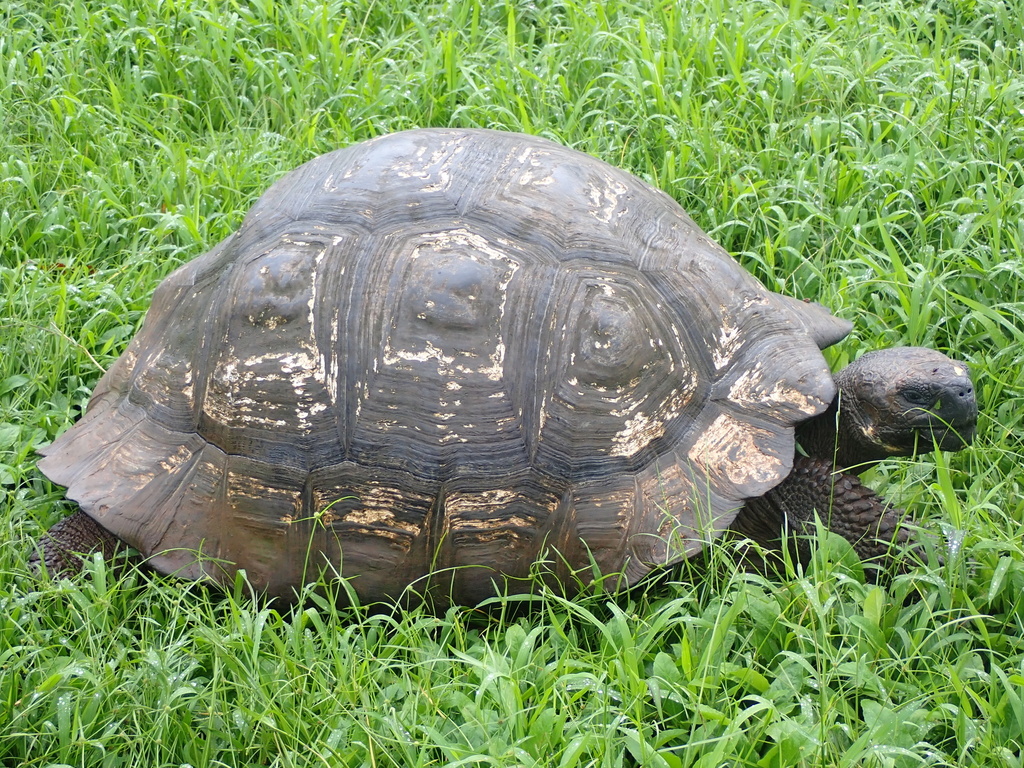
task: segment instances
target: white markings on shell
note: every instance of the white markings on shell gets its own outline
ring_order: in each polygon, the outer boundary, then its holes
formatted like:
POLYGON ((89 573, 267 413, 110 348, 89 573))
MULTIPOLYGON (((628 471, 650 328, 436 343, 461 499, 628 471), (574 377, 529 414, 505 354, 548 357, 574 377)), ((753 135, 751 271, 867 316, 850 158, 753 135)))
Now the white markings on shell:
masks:
POLYGON ((220 390, 219 396, 207 397, 203 405, 204 411, 215 421, 227 424, 240 422, 245 425, 288 427, 287 420, 268 418, 262 405, 251 398, 237 394, 240 387, 259 380, 253 371, 239 371, 240 362, 234 347, 229 347, 226 353, 224 362, 217 367, 210 383, 217 385, 220 390))
POLYGON ((725 306, 719 306, 717 313, 721 320, 718 336, 715 345, 711 350, 712 357, 716 370, 720 370, 730 364, 735 355, 743 345, 749 335, 741 331, 741 323, 737 322, 735 318, 746 318, 756 307, 767 312, 770 308, 770 302, 766 296, 757 294, 743 296, 739 303, 740 312, 735 315, 729 314, 736 309, 725 306))
MULTIPOLYGON (((308 274, 301 279, 309 282, 305 313, 297 317, 305 320, 309 328, 301 330, 307 336, 296 341, 298 349, 283 351, 266 351, 241 359, 233 345, 225 351, 211 378, 213 396, 206 398, 202 408, 220 423, 261 428, 289 428, 308 433, 314 429, 314 418, 337 402, 338 379, 329 373, 336 368, 337 308, 330 320, 331 353, 320 353, 317 341, 320 318, 317 309, 322 302, 320 283, 321 269, 328 247, 321 242, 321 235, 308 231, 282 234, 280 242, 305 249, 301 256, 307 259, 296 266, 308 266, 308 274), (269 399, 264 393, 272 388, 267 385, 285 381, 295 394, 293 400, 269 399), (285 410, 292 410, 294 417, 287 414, 285 410)), ((258 316, 247 315, 249 322, 263 331, 273 331, 290 320, 273 312, 268 302, 268 309, 260 311, 258 316)), ((266 279, 272 269, 265 264, 258 267, 258 274, 266 279)), ((272 343, 262 343, 249 348, 274 348, 272 343)), ((290 287, 287 299, 296 295, 290 287)))
POLYGON ((440 144, 428 156, 426 147, 420 147, 410 159, 397 161, 392 167, 392 171, 402 179, 419 179, 430 182, 422 187, 422 191, 428 193, 444 191, 450 187, 452 176, 452 166, 456 157, 465 150, 463 137, 453 135, 450 139, 440 144))
POLYGON ((314 489, 313 500, 314 508, 321 511, 317 514, 319 521, 326 524, 337 523, 351 524, 374 528, 376 533, 386 534, 390 528, 390 533, 398 535, 390 537, 397 541, 411 541, 411 536, 420 532, 420 526, 412 522, 399 520, 393 511, 407 506, 413 495, 407 490, 401 491, 372 482, 362 487, 356 496, 340 495, 337 489, 314 489), (356 508, 343 509, 338 505, 339 500, 356 508))
POLYGON ((446 370, 456 359, 451 355, 445 355, 443 351, 430 342, 426 342, 425 349, 414 352, 406 350, 396 350, 392 348, 389 339, 384 351, 383 360, 384 365, 396 365, 402 361, 413 362, 425 362, 432 359, 437 360, 439 370, 446 370))
POLYGON ((320 368, 318 359, 309 353, 308 349, 297 353, 274 355, 268 355, 261 358, 257 356, 246 361, 247 365, 255 366, 259 364, 276 358, 279 362, 281 370, 289 379, 296 394, 300 399, 306 394, 306 387, 310 379, 316 380, 320 378, 317 374, 320 368))
POLYGON ((227 497, 234 501, 238 510, 244 515, 246 505, 237 503, 246 499, 252 499, 262 501, 269 499, 277 499, 287 502, 293 510, 293 514, 283 516, 284 522, 290 522, 300 515, 303 507, 302 496, 299 490, 272 486, 262 482, 257 478, 248 473, 238 473, 228 469, 227 474, 227 497))
POLYGON ((419 350, 407 350, 395 349, 390 335, 386 340, 382 362, 386 365, 396 365, 402 362, 425 362, 434 358, 438 364, 438 373, 446 377, 455 377, 456 373, 469 376, 482 375, 493 381, 501 381, 503 375, 506 346, 500 334, 500 328, 507 306, 507 289, 520 265, 505 254, 491 245, 488 240, 464 228, 432 233, 425 233, 422 237, 423 242, 414 249, 409 258, 417 259, 423 257, 426 249, 436 251, 454 249, 477 261, 486 260, 503 263, 505 267, 505 275, 496 287, 499 294, 498 315, 494 330, 495 340, 493 351, 482 365, 475 366, 456 361, 466 361, 479 356, 475 353, 466 351, 450 354, 428 342, 419 350))
POLYGON ((732 402, 754 408, 762 408, 767 403, 790 406, 811 417, 819 412, 823 404, 820 398, 813 397, 789 386, 783 381, 776 381, 771 388, 766 390, 764 379, 766 372, 762 363, 756 362, 739 376, 730 389, 728 397, 732 402))
POLYGON ((343 517, 346 521, 362 525, 374 526, 379 525, 393 526, 397 522, 391 510, 367 508, 350 512, 343 517))
POLYGON ((516 160, 519 164, 528 166, 521 170, 517 180, 520 186, 531 186, 538 187, 551 185, 555 180, 551 170, 553 165, 550 161, 550 153, 534 148, 526 147, 518 156, 516 160))
POLYGON ((193 372, 190 366, 185 371, 183 376, 182 391, 182 395, 188 400, 189 404, 194 402, 194 393, 193 372))
POLYGON ((538 426, 539 432, 538 439, 543 439, 544 431, 548 415, 548 409, 550 398, 548 394, 545 394, 542 399, 538 411, 538 426))
POLYGON ((163 459, 159 461, 159 465, 165 472, 172 473, 194 455, 194 452, 184 445, 179 445, 176 450, 168 455, 163 459))
POLYGON ((134 371, 139 361, 136 350, 139 345, 138 341, 142 335, 137 335, 126 349, 117 365, 122 366, 124 371, 134 371))
POLYGON ((448 156, 437 170, 437 182, 423 186, 423 192, 436 192, 443 191, 450 188, 452 175, 451 172, 451 167, 456 157, 466 149, 461 144, 457 144, 452 150, 450 156, 448 156))
MULTIPOLYGON (((503 374, 506 349, 504 341, 499 340, 495 347, 495 351, 488 358, 491 364, 489 366, 481 367, 477 372, 483 375, 493 381, 501 381, 503 374)), ((501 314, 504 315, 504 293, 503 295, 501 314)))
MULTIPOLYGON (((306 392, 307 384, 311 378, 328 394, 332 407, 337 401, 337 377, 329 375, 332 361, 328 360, 327 355, 318 351, 317 330, 318 279, 322 263, 327 251, 327 247, 319 247, 315 253, 310 274, 310 297, 307 303, 308 310, 307 315, 309 334, 307 352, 282 358, 281 363, 283 372, 290 375, 293 388, 297 396, 295 410, 300 430, 308 433, 313 427, 309 417, 325 411, 328 405, 316 400, 318 395, 315 391, 312 396, 313 402, 306 392)), ((332 342, 337 335, 336 323, 332 323, 333 327, 331 332, 332 342)), ((336 350, 336 346, 332 343, 332 350, 336 350)))
POLYGON ((711 351, 712 357, 716 370, 720 370, 730 363, 734 354, 743 343, 739 327, 734 325, 730 325, 725 315, 725 307, 720 309, 722 320, 716 345, 711 351))
POLYGON ((310 381, 320 381, 323 377, 315 351, 303 340, 302 351, 291 353, 268 353, 239 359, 233 347, 229 349, 226 362, 219 366, 213 380, 222 386, 223 398, 207 398, 204 408, 210 416, 223 423, 241 422, 245 426, 270 427, 291 427, 303 432, 311 432, 314 425, 310 418, 329 407, 317 399, 317 393, 309 394, 306 389, 310 381), (238 394, 238 390, 277 381, 288 381, 296 395, 295 411, 298 423, 269 416, 266 403, 238 394), (267 368, 281 371, 259 374, 258 370, 267 368))
POLYGON ((626 420, 624 428, 614 435, 612 439, 613 446, 610 455, 615 456, 633 456, 655 439, 662 436, 666 430, 666 423, 661 419, 652 419, 645 414, 641 413, 634 417, 626 420))
POLYGON ((771 434, 767 431, 742 422, 727 414, 720 414, 702 433, 689 451, 688 457, 709 476, 724 475, 731 483, 740 486, 753 482, 762 483, 781 478, 784 471, 783 462, 776 456, 763 452, 759 442, 770 440, 771 434))
POLYGON ((444 512, 448 526, 453 530, 483 532, 493 531, 518 538, 517 528, 529 530, 535 525, 535 521, 518 515, 505 515, 500 513, 515 501, 528 501, 521 493, 507 489, 494 489, 471 493, 454 492, 445 498, 444 512))
POLYGON ((264 317, 258 317, 254 315, 249 315, 247 318, 252 325, 260 325, 268 330, 275 330, 283 319, 277 316, 264 317))
MULTIPOLYGON (((316 252, 310 274, 310 297, 307 303, 308 308, 307 319, 309 327, 309 342, 311 350, 317 350, 317 320, 316 307, 318 303, 318 278, 322 262, 327 251, 326 247, 321 247, 316 252)), ((326 355, 321 353, 316 365, 309 370, 309 374, 328 392, 332 406, 336 403, 337 382, 335 377, 328 376, 328 371, 332 369, 326 355)), ((293 384, 296 388, 297 394, 301 394, 298 383, 293 377, 293 384)), ((332 341, 337 332, 335 323, 332 332, 332 341)), ((301 413, 301 408, 297 408, 297 413, 301 413)), ((340 271, 344 274, 344 266, 340 271)), ((336 348, 332 343, 332 350, 336 348)))
MULTIPOLYGON (((623 428, 613 436, 610 455, 627 457, 634 455, 646 447, 654 440, 663 436, 667 429, 668 424, 678 417, 692 398, 692 390, 682 385, 673 395, 667 403, 662 406, 654 417, 641 412, 627 419, 623 428)), ((623 411, 614 411, 612 415, 623 416, 623 411)), ((635 410, 641 403, 637 403, 629 411, 635 410)))
POLYGON ((338 357, 339 353, 338 340, 339 308, 335 306, 331 315, 330 326, 330 351, 331 357, 330 361, 323 360, 324 367, 325 385, 332 404, 336 404, 338 399, 339 361, 338 357))
POLYGON ((404 501, 399 494, 390 489, 371 486, 362 492, 359 499, 363 506, 359 509, 347 513, 344 517, 344 521, 358 524, 372 526, 384 526, 404 531, 411 534, 419 533, 419 527, 413 523, 397 519, 393 511, 404 501))
POLYGON ((604 184, 590 182, 586 188, 585 193, 591 205, 590 215, 605 223, 609 222, 618 209, 618 216, 623 215, 627 210, 619 208, 620 199, 628 192, 628 187, 618 180, 610 176, 604 179, 604 184))

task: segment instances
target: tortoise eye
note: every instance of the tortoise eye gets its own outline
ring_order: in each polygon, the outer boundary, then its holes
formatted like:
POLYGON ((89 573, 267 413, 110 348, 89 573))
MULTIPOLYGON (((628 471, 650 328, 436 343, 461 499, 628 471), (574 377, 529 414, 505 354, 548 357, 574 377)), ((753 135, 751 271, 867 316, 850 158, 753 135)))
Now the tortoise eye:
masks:
POLYGON ((913 406, 930 407, 934 405, 934 398, 929 390, 915 388, 905 390, 901 393, 904 399, 913 406))

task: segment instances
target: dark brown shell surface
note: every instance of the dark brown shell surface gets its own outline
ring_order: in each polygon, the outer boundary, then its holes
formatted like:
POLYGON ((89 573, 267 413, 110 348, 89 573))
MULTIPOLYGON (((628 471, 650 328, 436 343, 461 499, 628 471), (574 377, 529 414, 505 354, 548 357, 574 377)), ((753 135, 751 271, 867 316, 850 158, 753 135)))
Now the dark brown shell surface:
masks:
POLYGON ((845 336, 849 326, 820 307, 769 293, 703 233, 675 202, 639 179, 588 156, 535 137, 486 131, 418 130, 386 136, 319 157, 281 179, 255 204, 236 233, 168 278, 158 288, 142 329, 100 382, 84 417, 45 451, 39 468, 102 525, 144 554, 163 572, 230 583, 238 568, 269 594, 287 596, 326 568, 347 576, 363 601, 399 596, 408 585, 444 598, 472 604, 505 587, 516 591, 538 560, 570 593, 596 569, 624 585, 697 551, 730 524, 745 500, 760 495, 787 476, 794 456, 793 425, 822 411, 834 396, 834 382, 818 348, 845 336))

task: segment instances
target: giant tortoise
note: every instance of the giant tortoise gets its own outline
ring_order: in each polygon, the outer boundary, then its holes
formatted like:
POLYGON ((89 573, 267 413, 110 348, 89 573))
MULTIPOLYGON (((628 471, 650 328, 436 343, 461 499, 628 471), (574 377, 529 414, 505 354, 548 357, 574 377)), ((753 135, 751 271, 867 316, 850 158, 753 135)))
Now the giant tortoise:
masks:
POLYGON ((866 354, 834 377, 819 350, 844 338, 852 327, 820 306, 769 292, 699 228, 670 197, 620 169, 537 137, 482 130, 413 130, 370 140, 314 159, 278 181, 255 203, 236 233, 162 282, 140 332, 99 383, 83 418, 45 450, 39 466, 81 509, 44 536, 39 558, 53 571, 75 567, 74 553, 129 544, 160 572, 230 584, 239 568, 267 595, 288 597, 325 570, 343 575, 363 602, 400 598, 406 590, 472 605, 502 590, 521 591, 534 570, 568 593, 600 576, 615 589, 631 585, 658 567, 690 557, 726 530, 777 547, 785 528, 805 532, 817 516, 867 558, 879 555, 897 533, 897 514, 858 481, 855 473, 885 457, 964 447, 974 436, 977 408, 966 366, 925 348, 897 348, 866 354))

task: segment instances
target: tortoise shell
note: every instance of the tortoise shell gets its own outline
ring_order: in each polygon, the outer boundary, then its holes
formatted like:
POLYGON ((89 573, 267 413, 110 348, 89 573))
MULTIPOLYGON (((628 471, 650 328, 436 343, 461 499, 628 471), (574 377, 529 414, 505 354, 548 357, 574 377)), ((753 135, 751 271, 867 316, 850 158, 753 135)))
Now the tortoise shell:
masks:
POLYGON ((316 158, 279 180, 255 204, 236 233, 162 282, 140 332, 99 383, 83 419, 46 449, 39 467, 100 524, 138 550, 160 571, 231 584, 238 569, 268 594, 288 596, 327 567, 349 578, 361 601, 399 597, 407 587, 469 604, 519 584, 541 560, 550 578, 570 592, 599 573, 627 586, 657 567, 689 556, 729 526, 746 499, 759 496, 789 474, 794 456, 794 425, 823 411, 836 393, 820 348, 843 337, 850 328, 821 307, 770 293, 702 232, 673 199, 620 169, 537 137, 482 130, 413 130, 372 140, 316 158))

